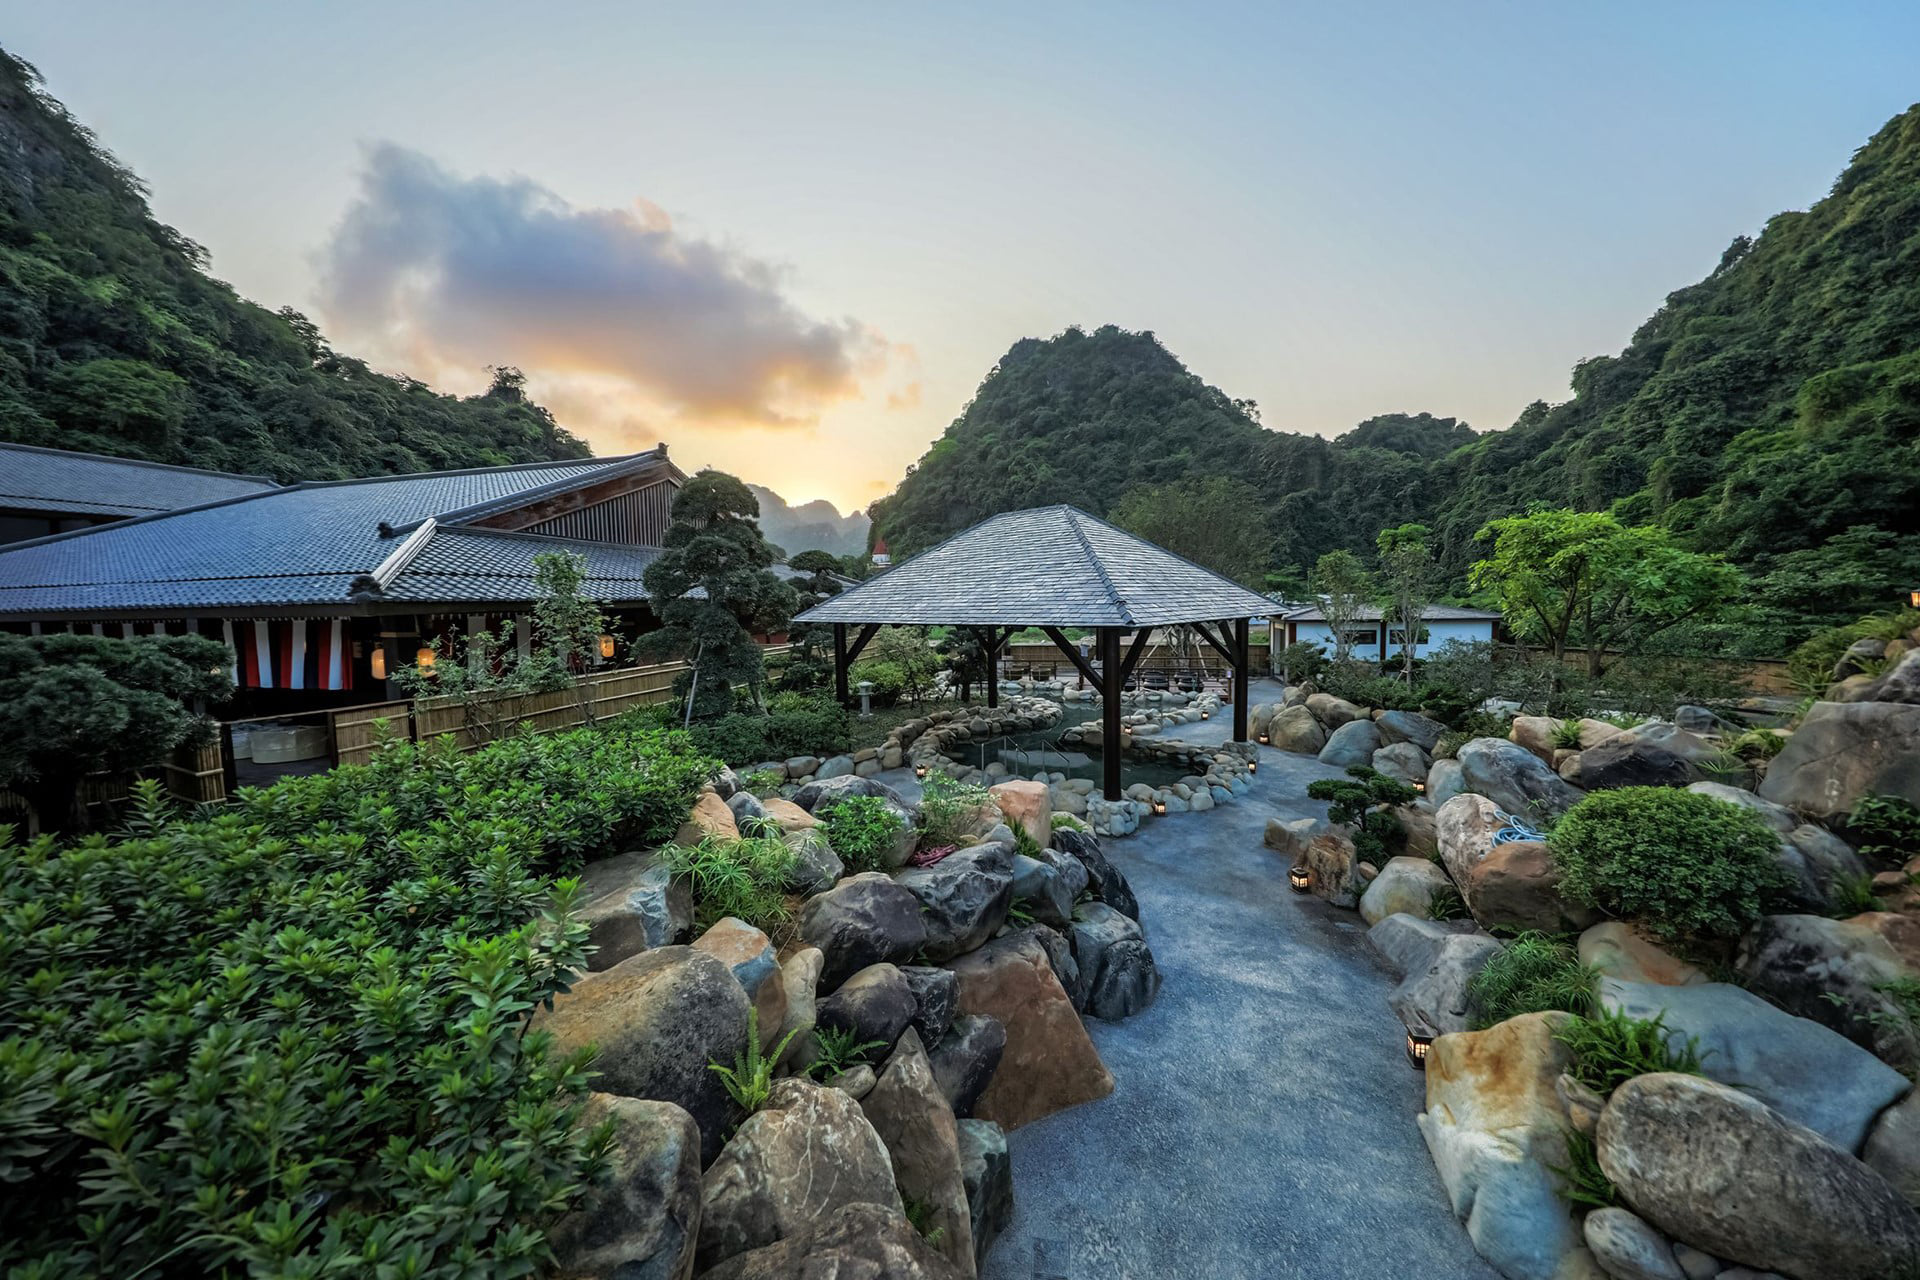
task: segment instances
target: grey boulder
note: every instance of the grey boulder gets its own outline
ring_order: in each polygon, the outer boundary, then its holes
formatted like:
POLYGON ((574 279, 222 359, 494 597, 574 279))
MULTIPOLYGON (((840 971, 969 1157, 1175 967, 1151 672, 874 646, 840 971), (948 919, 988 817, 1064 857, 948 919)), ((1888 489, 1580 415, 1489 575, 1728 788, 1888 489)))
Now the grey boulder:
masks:
POLYGON ((960 1271, 921 1236, 900 1210, 865 1203, 853 1203, 825 1215, 797 1233, 778 1242, 737 1255, 701 1274, 699 1280, 958 1280, 970 1273, 960 1271))
POLYGON ((1503 739, 1477 738, 1462 745, 1456 754, 1466 791, 1488 797, 1505 812, 1535 824, 1547 818, 1559 817, 1582 798, 1583 793, 1560 778, 1550 766, 1524 747, 1503 739))
POLYGON ((1448 731, 1442 722, 1416 712, 1404 710, 1389 710, 1381 713, 1373 721, 1384 743, 1411 742, 1423 751, 1431 753, 1441 737, 1448 731))
POLYGON ((1466 789, 1462 767, 1456 759, 1449 758, 1434 761, 1429 769, 1426 781, 1426 799, 1436 810, 1454 796, 1463 793, 1466 789))
POLYGON ((916 1007, 911 1024, 918 1034, 923 1045, 936 1045, 946 1033, 955 1015, 957 998, 957 979, 949 969, 927 966, 905 966, 900 971, 914 995, 916 1007))
POLYGON ((1137 920, 1140 916, 1137 900, 1124 874, 1106 857, 1097 837, 1092 834, 1061 828, 1053 833, 1054 847, 1078 860, 1088 872, 1090 890, 1103 902, 1124 914, 1137 920))
POLYGON ((1074 894, 1068 881, 1054 863, 1016 853, 1012 859, 1013 882, 1012 887, 1014 901, 1022 903, 1037 921, 1058 929, 1065 929, 1071 921, 1074 905, 1074 894))
POLYGON ((1616 1206, 1596 1209, 1588 1213, 1582 1225, 1583 1237, 1589 1251, 1612 1280, 1689 1280, 1665 1237, 1631 1211, 1616 1206))
POLYGON ((1429 771, 1430 761, 1426 752, 1413 742, 1404 741, 1384 746, 1373 753, 1371 765, 1378 773, 1409 785, 1423 783, 1429 771))
POLYGON ((1389 1006, 1407 1027, 1424 1028, 1436 1034, 1471 1030, 1474 1018, 1467 992, 1468 984, 1503 946, 1491 936, 1404 914, 1390 915, 1369 930, 1369 939, 1403 976, 1388 998, 1389 1006))
POLYGON ((787 873, 784 886, 788 892, 809 896, 829 890, 845 873, 845 867, 821 828, 813 827, 785 833, 784 840, 794 854, 794 859, 787 873))
POLYGON ((1759 790, 1761 797, 1822 821, 1843 819, 1864 795, 1888 795, 1920 804, 1920 705, 1884 702, 1833 703, 1817 701, 1771 763, 1759 790))
POLYGON ((1321 763, 1343 768, 1370 763, 1374 753, 1384 744, 1380 732, 1373 721, 1359 718, 1342 724, 1328 735, 1326 743, 1317 754, 1321 763))
POLYGON ((588 944, 595 949, 588 962, 589 971, 603 971, 644 950, 691 941, 694 911, 689 887, 683 882, 676 882, 666 864, 649 851, 633 851, 588 864, 581 874, 580 897, 583 905, 575 910, 575 918, 588 925, 588 944))
POLYGON ((894 882, 916 899, 925 930, 924 953, 929 960, 940 962, 976 948, 991 938, 1005 920, 1015 892, 1014 861, 1011 844, 987 843, 958 850, 930 867, 910 867, 894 874, 894 882))
POLYGON ((975 1261, 970 1212, 954 1114, 938 1087, 918 1035, 909 1027, 880 1071, 874 1087, 861 1099, 861 1108, 889 1153, 898 1190, 905 1203, 925 1206, 928 1241, 966 1275, 974 1274, 975 1261))
POLYGON ((585 1131, 611 1120, 614 1130, 607 1174, 587 1189, 578 1207, 549 1227, 548 1242, 555 1253, 555 1280, 594 1280, 616 1276, 624 1280, 682 1280, 691 1274, 701 1206, 700 1130, 690 1115, 672 1103, 592 1093, 579 1121, 585 1131))
POLYGON ((802 940, 824 952, 821 988, 830 992, 853 973, 874 963, 906 961, 928 942, 928 927, 917 896, 882 873, 870 872, 846 878, 830 890, 806 901, 799 913, 798 930, 802 940))
POLYGON ((945 1036, 929 1052, 930 1064, 943 1095, 957 1116, 970 1116, 976 1103, 991 1081, 1006 1047, 1007 1038, 1003 1024, 992 1016, 961 1014, 955 1017, 945 1036))
POLYGON ((1736 962, 1746 988, 1793 1013, 1831 1028, 1890 1063, 1904 1066, 1920 1061, 1920 1043, 1891 992, 1892 985, 1913 976, 1899 955, 1879 932, 1863 925, 1811 915, 1773 915, 1759 919, 1742 940, 1736 962))
POLYGON ((849 1032, 861 1043, 877 1041, 891 1047, 910 1024, 919 1009, 915 995, 901 969, 889 963, 879 963, 854 973, 830 996, 818 1002, 816 1014, 816 1029, 849 1032))
POLYGON ((1014 1193, 1011 1163, 1004 1134, 997 1124, 985 1120, 961 1119, 957 1121, 961 1164, 970 1212, 976 1265, 982 1265, 994 1240, 1009 1223, 1013 1212, 1014 1193))
POLYGON ((1585 790, 1627 787, 1685 787, 1697 777, 1694 766, 1681 756, 1654 743, 1626 736, 1579 751, 1564 779, 1585 790))

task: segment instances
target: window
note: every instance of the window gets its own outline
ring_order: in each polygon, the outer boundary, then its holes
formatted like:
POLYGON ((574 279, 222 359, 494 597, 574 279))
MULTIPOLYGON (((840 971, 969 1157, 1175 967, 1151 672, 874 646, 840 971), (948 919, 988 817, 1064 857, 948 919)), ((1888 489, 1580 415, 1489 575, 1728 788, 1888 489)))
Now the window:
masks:
MULTIPOLYGON (((1389 631, 1389 645, 1396 647, 1404 647, 1404 629, 1395 628, 1389 631)), ((1423 626, 1418 630, 1416 645, 1425 645, 1430 643, 1430 630, 1423 626)))
POLYGON ((1346 634, 1346 640, 1350 646, 1369 646, 1378 644, 1379 634, 1377 628, 1361 630, 1349 630, 1346 634))

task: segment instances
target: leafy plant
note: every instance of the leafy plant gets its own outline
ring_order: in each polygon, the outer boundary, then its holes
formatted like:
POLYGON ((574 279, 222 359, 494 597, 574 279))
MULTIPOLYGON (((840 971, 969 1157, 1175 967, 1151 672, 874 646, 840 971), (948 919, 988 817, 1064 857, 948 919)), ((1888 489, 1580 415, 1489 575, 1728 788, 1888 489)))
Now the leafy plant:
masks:
POLYGON ((1900 797, 1874 795, 1861 797, 1848 816, 1847 828, 1863 856, 1902 863, 1920 855, 1920 808, 1900 797))
POLYGON ((729 1096, 738 1108, 749 1116, 764 1106, 770 1095, 773 1074, 776 1064, 801 1028, 792 1029, 771 1052, 763 1052, 758 1027, 758 1010, 750 1007, 748 1013, 748 1031, 745 1048, 736 1056, 731 1067, 710 1060, 707 1068, 719 1076, 729 1096))
POLYGON ((1036 918, 1026 899, 1016 899, 1010 904, 1007 915, 1007 920, 1010 925, 1022 927, 1036 923, 1036 918))
POLYGON ((785 883, 797 857, 781 836, 753 836, 731 841, 709 834, 693 846, 668 845, 662 854, 674 877, 686 879, 693 899, 696 922, 703 929, 725 917, 735 917, 777 938, 785 936, 791 913, 785 898, 785 883))
POLYGON ((1379 773, 1366 765, 1354 765, 1346 771, 1354 781, 1326 779, 1310 782, 1306 791, 1310 798, 1329 801, 1328 817, 1331 821, 1347 825, 1352 831, 1352 839, 1359 859, 1381 864, 1392 849, 1404 840, 1404 828, 1391 809, 1411 802, 1417 794, 1411 786, 1379 773))
POLYGON ((1542 933, 1529 931, 1517 935, 1480 970, 1468 984, 1467 994, 1479 1027, 1488 1027, 1522 1014, 1556 1010, 1582 1015, 1595 1009, 1594 987, 1598 971, 1581 963, 1571 945, 1542 933))
POLYGON ((1593 1136, 1569 1127, 1564 1132, 1566 1164, 1549 1166, 1552 1172, 1560 1177, 1565 1198, 1577 1209, 1607 1208, 1619 1203, 1618 1190, 1606 1176, 1597 1159, 1597 1145, 1593 1136))
POLYGON ((854 1066, 866 1062, 871 1050, 887 1048, 886 1042, 881 1040, 860 1041, 857 1028, 816 1028, 814 1033, 817 1052, 813 1062, 807 1066, 808 1073, 821 1080, 830 1080, 854 1066))
POLYGON ((933 1224, 935 1208, 931 1203, 908 1196, 903 1203, 905 1215, 913 1229, 930 1245, 938 1245, 945 1235, 945 1228, 933 1224))
POLYGON ((844 799, 824 808, 816 815, 822 819, 829 844, 849 867, 862 871, 885 869, 887 856, 896 845, 903 823, 901 816, 884 798, 876 796, 856 796, 844 799))
POLYGON ((1044 852, 1038 842, 1028 833, 1023 824, 1016 823, 1012 825, 1016 853, 1038 860, 1042 858, 1044 852))
POLYGON ((1664 1013, 1650 1020, 1635 1018, 1617 1010, 1599 1009, 1575 1016, 1555 1031, 1555 1038, 1568 1047, 1572 1060, 1570 1074, 1604 1098, 1623 1082, 1640 1075, 1659 1072, 1701 1074, 1702 1055, 1695 1037, 1678 1042, 1664 1024, 1664 1013))
POLYGON ((961 783, 943 774, 932 774, 924 782, 920 807, 922 816, 922 842, 930 845, 957 844, 970 835, 980 819, 984 808, 994 804, 990 793, 985 787, 961 783))
POLYGON ((760 799, 764 799, 778 794, 782 781, 782 776, 768 769, 758 769, 749 771, 740 777, 740 786, 751 794, 760 799))
POLYGON ((1451 885, 1433 888, 1429 898, 1429 917, 1434 920, 1450 920, 1467 918, 1470 914, 1457 888, 1451 885))
POLYGON ((1583 729, 1578 719, 1568 718, 1556 723, 1550 737, 1551 745, 1559 749, 1580 750, 1583 729))
POLYGON ((1873 879, 1869 874, 1855 877, 1838 877, 1831 883, 1828 914, 1835 918, 1844 918, 1879 909, 1880 904, 1873 887, 1873 879))

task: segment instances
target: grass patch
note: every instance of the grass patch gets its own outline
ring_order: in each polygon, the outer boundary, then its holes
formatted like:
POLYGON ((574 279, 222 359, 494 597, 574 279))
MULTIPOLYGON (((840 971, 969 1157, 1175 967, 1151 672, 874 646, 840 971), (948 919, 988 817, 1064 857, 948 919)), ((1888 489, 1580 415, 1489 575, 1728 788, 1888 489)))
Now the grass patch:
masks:
POLYGON ((784 936, 791 914, 785 898, 785 883, 796 856, 781 837, 760 835, 729 842, 709 835, 694 846, 668 845, 663 854, 674 877, 687 880, 694 903, 696 927, 703 931, 723 917, 734 916, 778 939, 784 936))
POLYGON ((1538 931, 1519 934, 1469 982, 1467 994, 1476 1014, 1476 1026, 1484 1028, 1523 1014, 1558 1010, 1582 1016, 1595 1010, 1594 984, 1598 971, 1580 963, 1572 945, 1538 931))

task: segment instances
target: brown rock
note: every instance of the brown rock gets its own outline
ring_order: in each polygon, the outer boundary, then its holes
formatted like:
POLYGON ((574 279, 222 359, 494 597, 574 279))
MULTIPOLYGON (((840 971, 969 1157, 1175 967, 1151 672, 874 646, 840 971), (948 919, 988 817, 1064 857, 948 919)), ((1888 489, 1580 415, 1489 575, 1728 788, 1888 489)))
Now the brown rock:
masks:
POLYGON ((728 967, 757 1011, 757 1022, 763 1047, 770 1049, 776 1044, 787 1013, 787 1001, 776 951, 767 935, 757 928, 735 917, 723 917, 692 943, 694 949, 714 956, 728 967))
POLYGON ((1499 807, 1487 797, 1466 791, 1446 801, 1435 814, 1436 840, 1442 863, 1465 897, 1474 867, 1493 849, 1493 838, 1503 825, 1497 815, 1499 807))
POLYGON ((1326 745, 1327 732, 1306 706, 1296 704, 1282 709, 1274 718, 1269 728, 1271 745, 1280 750, 1315 755, 1326 745))
POLYGON ((700 1280, 957 1280, 962 1274, 921 1238, 902 1213, 868 1204, 852 1204, 831 1214, 807 1231, 772 1245, 740 1254, 703 1273, 700 1280))
POLYGON ((1600 976, 1632 982, 1672 986, 1690 986, 1709 982, 1708 974, 1698 968, 1669 954, 1625 922, 1607 921, 1593 926, 1582 933, 1576 950, 1582 963, 1599 970, 1600 976))
POLYGON ((874 1086, 861 1100, 862 1109, 891 1156, 896 1184, 903 1200, 928 1205, 931 1227, 940 1232, 933 1245, 963 1272, 972 1276, 975 1267, 970 1215, 954 1114, 937 1084, 917 1032, 908 1027, 882 1069, 874 1086))
POLYGON ((692 1116, 670 1103, 591 1093, 582 1114, 581 1127, 590 1130, 610 1120, 615 1128, 606 1176, 588 1188, 579 1206, 555 1223, 547 1236, 556 1256, 554 1280, 590 1280, 630 1274, 668 1280, 686 1280, 692 1274, 701 1203, 700 1134, 692 1116))
POLYGON ((700 795, 687 819, 676 832, 673 842, 683 846, 695 846, 709 835, 727 841, 739 840, 739 835, 735 815, 716 792, 709 790, 700 795))
POLYGON ((1074 1105, 1110 1094, 1114 1084, 1050 965, 1046 951, 1028 935, 1020 934, 999 938, 949 964, 958 978, 958 1007, 962 1013, 993 1017, 1005 1028, 1006 1044, 998 1067, 973 1111, 977 1117, 993 1121, 1008 1130, 1074 1105))
POLYGON ((1405 836, 1404 855, 1430 859, 1438 850, 1434 803, 1423 797, 1408 804, 1394 808, 1393 813, 1400 820, 1405 836))
POLYGON ((1051 813, 1050 790, 1047 784, 1031 780, 1011 780, 993 785, 989 790, 1000 812, 1011 826, 1021 828, 1042 848, 1049 847, 1051 840, 1051 813))
POLYGON ((1911 1204, 1920 1207, 1920 1089, 1909 1093, 1905 1099, 1883 1111, 1869 1132, 1861 1153, 1861 1159, 1878 1173, 1911 1204))
POLYGON ((1879 935, 1907 968, 1920 972, 1920 918, 1912 914, 1883 911, 1862 913, 1850 918, 1847 923, 1865 928, 1879 935))
POLYGON ((789 833, 813 828, 819 825, 818 818, 789 800, 774 795, 761 801, 767 816, 779 825, 783 832, 789 833))
POLYGON ((1559 892, 1560 874, 1543 842, 1511 841, 1493 847, 1473 865, 1461 892, 1475 920, 1485 928, 1505 927, 1558 933, 1581 928, 1593 921, 1593 912, 1563 899, 1559 892))
POLYGON ((1552 739, 1561 724, 1559 720, 1551 717, 1530 715, 1515 717, 1509 732, 1509 740, 1531 752, 1549 765, 1553 765, 1556 748, 1552 739))
POLYGON ((1305 704, 1310 713, 1323 725, 1330 730, 1350 722, 1369 718, 1367 710, 1352 702, 1328 693, 1316 692, 1307 697, 1305 704))

